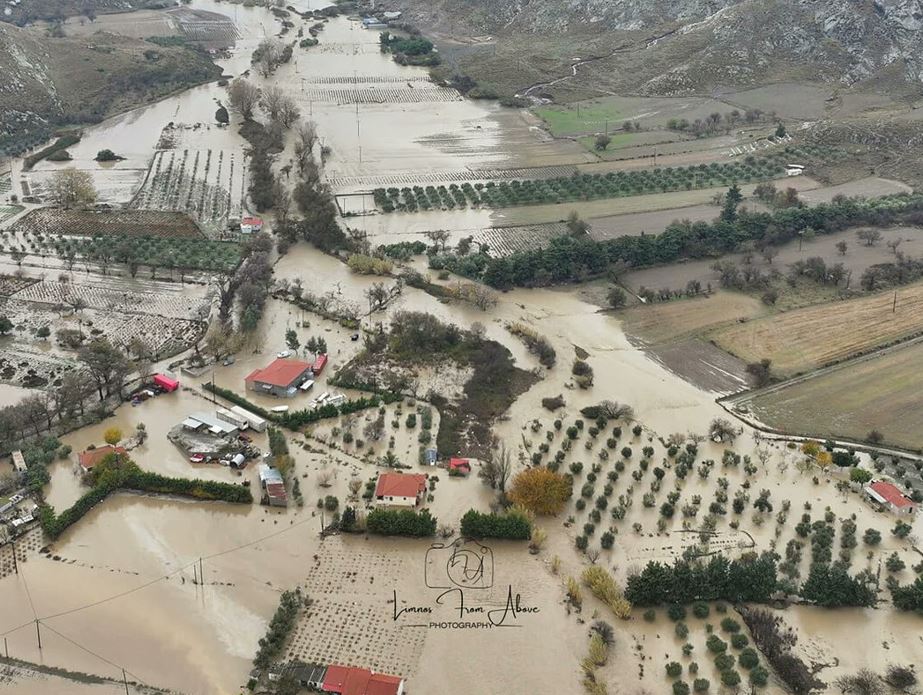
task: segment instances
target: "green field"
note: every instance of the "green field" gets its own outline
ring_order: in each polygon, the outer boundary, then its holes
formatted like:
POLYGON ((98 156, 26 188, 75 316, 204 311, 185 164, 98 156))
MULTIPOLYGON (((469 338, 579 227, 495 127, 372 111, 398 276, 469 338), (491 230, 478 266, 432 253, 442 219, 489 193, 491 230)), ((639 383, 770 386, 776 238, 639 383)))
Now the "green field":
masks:
POLYGON ((663 129, 670 118, 684 118, 691 122, 699 118, 704 118, 713 113, 728 113, 733 107, 715 100, 701 97, 623 97, 611 96, 560 105, 549 105, 534 108, 534 113, 544 121, 554 136, 571 136, 618 130, 627 119, 638 124, 645 130, 663 129))
POLYGON ((923 410, 919 406, 919 395, 923 387, 923 371, 919 367, 923 358, 923 344, 915 344, 872 359, 863 360, 755 398, 747 403, 759 419, 767 425, 787 432, 818 437, 844 437, 862 441, 870 430, 875 429, 883 433, 886 444, 915 449, 923 448, 923 410))
POLYGON ((578 134, 590 131, 605 131, 607 122, 610 130, 620 127, 622 122, 627 116, 613 104, 604 102, 596 104, 584 102, 578 102, 572 105, 560 106, 549 106, 536 108, 535 112, 548 126, 553 135, 557 136, 578 134))

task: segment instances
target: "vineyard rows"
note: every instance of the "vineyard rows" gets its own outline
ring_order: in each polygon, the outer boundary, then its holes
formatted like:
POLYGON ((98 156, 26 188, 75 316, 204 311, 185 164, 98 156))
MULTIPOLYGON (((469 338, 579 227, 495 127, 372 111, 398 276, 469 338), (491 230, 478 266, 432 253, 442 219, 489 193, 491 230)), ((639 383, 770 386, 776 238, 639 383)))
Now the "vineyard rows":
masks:
POLYGON ((432 87, 433 83, 430 80, 422 78, 411 78, 399 76, 357 76, 316 76, 311 78, 309 84, 316 85, 330 84, 335 85, 387 84, 418 84, 424 87, 432 87))
POLYGON ((184 215, 172 212, 141 210, 94 211, 90 210, 66 210, 54 208, 40 208, 28 213, 13 225, 11 231, 18 234, 47 236, 56 235, 81 236, 109 235, 116 236, 153 236, 167 238, 201 238, 201 233, 193 221, 184 215))
POLYGON ((554 238, 567 235, 569 231, 564 223, 549 223, 545 224, 528 225, 512 227, 497 227, 485 229, 473 235, 474 244, 489 244, 489 254, 494 257, 501 257, 511 255, 517 252, 528 251, 545 246, 554 238))
POLYGON ((156 152, 146 179, 142 187, 130 205, 137 209, 170 210, 186 212, 202 223, 217 223, 222 226, 229 217, 241 217, 245 187, 245 165, 239 152, 224 150, 184 150, 163 150, 156 152))
POLYGON ((459 101, 463 99, 456 90, 429 85, 425 87, 415 88, 410 87, 406 88, 364 89, 342 88, 309 88, 304 91, 304 98, 316 103, 357 104, 433 103, 459 101))
POLYGON ((27 286, 14 293, 13 298, 27 302, 33 302, 52 305, 67 305, 79 298, 88 308, 112 312, 124 312, 134 314, 148 314, 162 318, 185 319, 191 316, 197 318, 207 314, 208 304, 202 297, 179 292, 140 292, 76 283, 63 283, 55 281, 41 281, 27 286))

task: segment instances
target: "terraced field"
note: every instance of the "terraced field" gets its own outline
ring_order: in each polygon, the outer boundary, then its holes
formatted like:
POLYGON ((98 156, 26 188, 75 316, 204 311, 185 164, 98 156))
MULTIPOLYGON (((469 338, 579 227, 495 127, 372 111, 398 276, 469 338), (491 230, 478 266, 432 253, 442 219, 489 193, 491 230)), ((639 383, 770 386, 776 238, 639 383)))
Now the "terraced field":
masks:
POLYGON ((775 372, 784 376, 800 373, 828 365, 923 332, 923 282, 897 289, 890 291, 866 297, 799 309, 723 328, 710 335, 712 340, 725 350, 747 362, 770 358, 775 372))

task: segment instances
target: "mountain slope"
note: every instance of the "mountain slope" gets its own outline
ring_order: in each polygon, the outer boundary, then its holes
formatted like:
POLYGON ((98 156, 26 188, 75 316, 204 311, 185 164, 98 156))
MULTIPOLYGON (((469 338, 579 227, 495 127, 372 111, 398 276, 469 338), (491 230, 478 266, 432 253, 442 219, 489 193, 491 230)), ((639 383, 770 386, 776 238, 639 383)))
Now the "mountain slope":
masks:
POLYGON ((463 50, 447 46, 447 58, 461 67, 483 65, 504 92, 512 87, 514 72, 529 80, 543 63, 566 67, 566 52, 604 57, 580 78, 601 91, 613 89, 662 94, 688 93, 728 85, 752 85, 774 79, 808 78, 850 85, 897 65, 906 82, 921 84, 923 73, 923 0, 513 0, 391 0, 389 5, 405 11, 407 19, 422 29, 467 43, 463 50), (464 37, 488 37, 492 50, 480 50, 464 37), (521 62, 504 49, 504 44, 516 46, 521 62), (510 75, 504 75, 502 60, 507 61, 510 75))
POLYGON ((107 34, 98 34, 85 38, 49 38, 32 31, 0 23, 0 151, 16 152, 46 138, 55 125, 96 122, 115 111, 155 99, 178 88, 203 82, 218 76, 220 71, 205 54, 180 47, 164 47, 143 41, 107 34))

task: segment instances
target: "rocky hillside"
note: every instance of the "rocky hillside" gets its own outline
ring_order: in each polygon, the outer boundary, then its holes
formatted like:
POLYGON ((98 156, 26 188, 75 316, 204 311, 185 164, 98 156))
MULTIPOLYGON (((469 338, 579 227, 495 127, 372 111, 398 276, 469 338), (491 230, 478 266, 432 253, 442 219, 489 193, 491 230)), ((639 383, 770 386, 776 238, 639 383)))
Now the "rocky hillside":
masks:
POLYGON ((205 54, 181 47, 165 47, 144 41, 106 34, 97 34, 84 38, 50 38, 36 31, 0 23, 0 150, 15 153, 44 140, 56 126, 96 122, 115 111, 155 99, 176 89, 216 78, 221 72, 205 54))
MULTIPOLYGON (((905 80, 919 84, 923 79, 923 0, 424 0, 390 0, 389 4, 405 11, 408 20, 441 36, 458 38, 468 45, 459 62, 493 63, 470 45, 488 39, 502 56, 504 42, 531 47, 536 58, 564 64, 565 52, 606 57, 605 69, 623 74, 598 76, 603 88, 630 89, 650 93, 680 93, 731 84, 752 84, 772 79, 812 77, 847 85, 875 76, 881 69, 898 66, 905 80)), ((535 64, 526 59, 525 75, 530 75, 535 64)))

